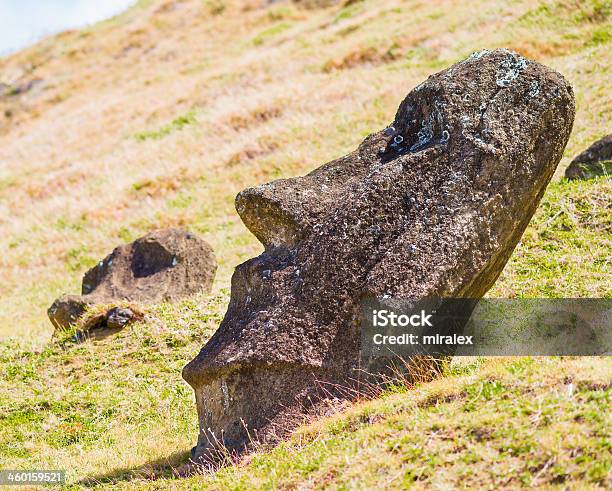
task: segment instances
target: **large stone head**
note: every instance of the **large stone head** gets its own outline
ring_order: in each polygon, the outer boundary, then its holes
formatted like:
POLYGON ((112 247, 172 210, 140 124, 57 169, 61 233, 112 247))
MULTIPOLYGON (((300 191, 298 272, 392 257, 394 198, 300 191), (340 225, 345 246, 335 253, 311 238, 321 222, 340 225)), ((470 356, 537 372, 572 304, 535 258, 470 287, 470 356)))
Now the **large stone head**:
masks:
POLYGON ((184 368, 184 378, 195 388, 201 431, 195 457, 205 457, 218 440, 231 449, 241 449, 253 435, 266 436, 279 426, 287 428, 322 388, 350 387, 359 377, 360 302, 367 297, 481 297, 493 284, 525 229, 561 157, 573 124, 574 100, 571 87, 560 74, 507 50, 481 51, 426 80, 406 96, 390 126, 367 137, 354 152, 322 166, 303 177, 280 180, 245 190, 236 197, 236 208, 245 224, 266 248, 261 255, 238 266, 232 279, 231 301, 224 321, 196 358, 184 368))

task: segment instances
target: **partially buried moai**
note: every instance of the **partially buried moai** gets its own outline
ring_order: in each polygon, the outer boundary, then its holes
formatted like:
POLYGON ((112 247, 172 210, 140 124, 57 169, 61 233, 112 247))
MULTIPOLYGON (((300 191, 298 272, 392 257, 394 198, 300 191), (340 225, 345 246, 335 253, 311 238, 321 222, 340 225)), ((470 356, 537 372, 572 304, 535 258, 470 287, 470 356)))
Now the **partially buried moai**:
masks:
POLYGON ((65 331, 78 323, 88 309, 105 305, 110 307, 87 329, 100 331, 108 328, 117 329, 126 325, 136 314, 125 308, 117 309, 112 304, 124 301, 142 303, 172 302, 201 291, 210 292, 217 268, 217 263, 213 250, 207 242, 188 231, 176 228, 167 228, 153 231, 129 244, 119 246, 86 273, 83 278, 81 295, 63 295, 56 299, 48 310, 48 315, 57 332, 65 331))
POLYGON ((201 432, 193 456, 197 459, 209 459, 218 443, 238 452, 247 447, 251 438, 262 440, 291 428, 323 392, 346 398, 351 391, 334 389, 354 386, 364 375, 360 368, 360 301, 367 297, 453 297, 480 298, 494 283, 524 231, 562 155, 572 127, 575 109, 572 88, 559 73, 504 49, 479 52, 428 79, 407 94, 389 128, 368 136, 354 152, 324 165, 304 177, 280 180, 245 190, 236 197, 236 208, 245 224, 265 247, 264 253, 238 266, 232 278, 230 305, 221 326, 196 357, 184 368, 183 377, 195 390, 201 432))

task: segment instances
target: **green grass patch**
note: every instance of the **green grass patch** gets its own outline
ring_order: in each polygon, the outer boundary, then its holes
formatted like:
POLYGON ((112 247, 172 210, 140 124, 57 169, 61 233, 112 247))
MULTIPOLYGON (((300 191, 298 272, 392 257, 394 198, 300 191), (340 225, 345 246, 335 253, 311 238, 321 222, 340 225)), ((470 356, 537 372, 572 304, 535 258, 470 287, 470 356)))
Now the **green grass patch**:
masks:
POLYGON ((190 125, 193 125, 197 123, 197 109, 192 109, 185 113, 175 118, 169 123, 154 131, 146 131, 138 133, 134 136, 138 141, 155 140, 162 139, 175 131, 179 131, 190 125))
POLYGON ((263 30, 256 35, 252 40, 252 44, 256 46, 262 45, 272 38, 277 36, 290 28, 291 28, 292 24, 288 22, 279 22, 273 26, 263 30))

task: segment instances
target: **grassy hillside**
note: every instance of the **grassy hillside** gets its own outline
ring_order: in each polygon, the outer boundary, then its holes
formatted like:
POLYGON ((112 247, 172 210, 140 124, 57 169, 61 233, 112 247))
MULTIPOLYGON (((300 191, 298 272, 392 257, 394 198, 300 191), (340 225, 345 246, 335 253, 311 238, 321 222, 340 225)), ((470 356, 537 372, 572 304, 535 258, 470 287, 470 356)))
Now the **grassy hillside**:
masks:
POLYGON ((610 297, 611 218, 609 177, 574 183, 560 178, 570 159, 612 128, 610 5, 606 0, 484 1, 353 0, 324 7, 317 1, 143 0, 123 14, 92 27, 55 36, 0 61, 0 199, 0 468, 65 468, 74 487, 272 488, 445 487, 515 488, 520 486, 603 487, 611 483, 609 400, 612 369, 609 359, 520 359, 455 361, 441 380, 415 387, 400 386, 372 402, 364 401, 298 430, 290 442, 258 453, 215 474, 174 480, 171 471, 185 461, 198 433, 192 390, 180 379, 180 371, 215 330, 226 309, 232 268, 263 249, 234 213, 233 198, 243 187, 306 172, 354 148, 367 134, 388 124, 406 93, 424 78, 482 48, 507 47, 561 71, 574 87, 578 106, 574 129, 557 174, 523 238, 490 295, 610 297), (178 224, 199 234, 213 245, 220 265, 212 295, 197 295, 176 305, 147 306, 145 319, 112 338, 73 344, 69 336, 52 343, 46 309, 60 293, 78 293, 83 273, 116 246, 156 228, 178 224))
MULTIPOLYGON (((233 210, 233 197, 244 187, 282 176, 299 175, 354 148, 366 134, 387 125, 405 94, 425 77, 481 48, 508 47, 561 71, 573 84, 577 98, 577 117, 561 170, 581 149, 610 130, 610 4, 604 1, 511 2, 497 1, 354 1, 349 5, 306 9, 289 2, 277 2, 264 9, 262 1, 157 1, 142 1, 126 13, 88 29, 64 33, 0 61, 0 80, 15 89, 37 80, 29 91, 1 96, 0 107, 0 265, 0 335, 44 341, 52 332, 44 311, 61 292, 79 292, 81 274, 116 246, 159 226, 182 225, 200 234, 214 246, 220 261, 217 288, 226 287, 234 265, 262 250, 233 210)), ((507 295, 539 294, 524 278, 526 266, 534 277, 545 267, 550 280, 545 291, 555 294, 602 295, 602 244, 578 234, 575 241, 561 241, 561 251, 520 250, 526 259, 520 265, 513 261, 497 289, 507 295), (523 277, 521 284, 505 278, 523 277)), ((591 213, 603 213, 607 181, 578 190, 562 186, 553 190, 555 202, 565 210, 548 225, 590 226, 591 213)))
POLYGON ((265 448, 220 471, 177 480, 173 475, 186 461, 198 430, 192 392, 180 379, 180 369, 205 337, 209 336, 220 319, 217 311, 226 298, 193 299, 173 308, 158 307, 149 311, 145 323, 134 325, 114 338, 77 345, 50 346, 39 352, 1 349, 0 362, 4 371, 0 385, 0 460, 4 468, 68 469, 68 480, 75 488, 230 489, 292 489, 403 488, 408 487, 446 489, 453 487, 493 489, 538 485, 602 488, 610 484, 610 404, 612 361, 608 358, 561 359, 459 359, 449 366, 444 378, 414 386, 399 384, 375 400, 330 408, 329 415, 297 430, 291 440, 273 449, 265 448))

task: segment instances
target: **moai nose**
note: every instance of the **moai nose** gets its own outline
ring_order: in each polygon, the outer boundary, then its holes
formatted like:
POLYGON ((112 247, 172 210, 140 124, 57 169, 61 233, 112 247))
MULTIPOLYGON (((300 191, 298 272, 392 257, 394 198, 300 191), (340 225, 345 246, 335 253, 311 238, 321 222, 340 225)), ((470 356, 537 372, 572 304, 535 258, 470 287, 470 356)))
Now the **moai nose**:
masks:
POLYGON ((317 224, 329 211, 331 207, 351 183, 363 177, 368 171, 373 161, 379 159, 377 150, 383 133, 382 131, 365 140, 358 149, 343 157, 330 162, 303 177, 277 180, 269 183, 246 189, 238 194, 235 201, 236 210, 247 227, 266 248, 284 246, 291 249, 311 232, 317 230, 317 224))

